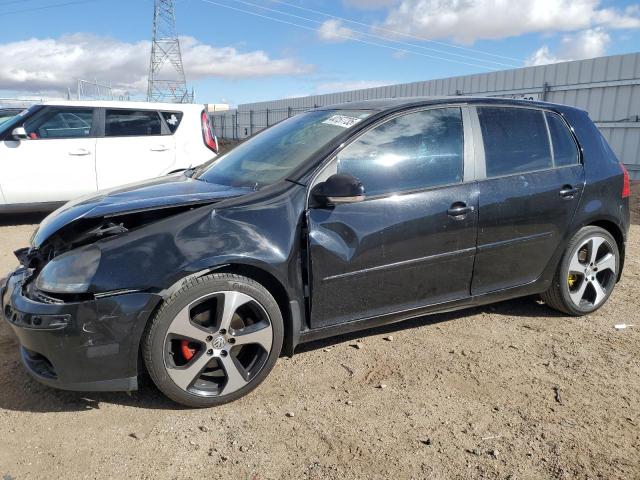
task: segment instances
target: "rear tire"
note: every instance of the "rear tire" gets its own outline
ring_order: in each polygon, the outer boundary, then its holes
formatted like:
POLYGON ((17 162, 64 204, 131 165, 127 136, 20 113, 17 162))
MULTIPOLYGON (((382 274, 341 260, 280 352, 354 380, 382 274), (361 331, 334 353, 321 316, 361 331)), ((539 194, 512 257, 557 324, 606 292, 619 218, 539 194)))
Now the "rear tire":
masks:
POLYGON ((249 393, 263 381, 274 366, 282 347, 284 330, 282 316, 277 302, 263 286, 248 278, 232 274, 218 273, 190 280, 167 300, 147 326, 143 339, 142 348, 145 364, 154 384, 170 399, 185 406, 201 408, 219 405, 235 400, 249 393))
POLYGON ((615 240, 611 234, 602 228, 594 226, 587 226, 579 230, 570 241, 559 264, 551 286, 540 296, 549 307, 570 315, 577 316, 587 315, 599 309, 607 300, 611 294, 616 284, 620 265, 619 249, 615 240))

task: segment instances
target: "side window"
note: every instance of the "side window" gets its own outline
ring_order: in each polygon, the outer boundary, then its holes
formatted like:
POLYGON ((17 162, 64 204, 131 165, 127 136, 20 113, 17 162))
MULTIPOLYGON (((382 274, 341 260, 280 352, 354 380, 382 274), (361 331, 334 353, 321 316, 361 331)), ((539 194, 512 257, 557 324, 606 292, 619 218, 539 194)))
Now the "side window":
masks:
POLYGON ((48 107, 41 115, 37 115, 34 119, 25 123, 24 127, 29 137, 34 140, 41 139, 57 139, 90 137, 93 120, 93 109, 89 108, 66 108, 48 107))
POLYGON ((377 195, 463 182, 463 155, 464 143, 462 113, 460 108, 443 108, 422 111, 408 114, 392 119, 369 131, 345 148, 337 157, 337 173, 347 173, 359 179, 364 184, 366 195, 377 195))
POLYGON ((579 153, 574 139, 569 131, 567 126, 559 115, 547 112, 546 116, 550 132, 553 149, 555 166, 563 166, 574 165, 579 162, 579 153))
POLYGON ((148 136, 161 135, 161 121, 157 111, 113 110, 106 110, 106 117, 105 134, 107 137, 128 136, 148 136))
POLYGON ((548 133, 543 112, 539 110, 508 107, 479 107, 478 112, 485 150, 486 170, 487 177, 494 177, 549 168, 553 165, 548 133))
POLYGON ((179 126, 181 122, 183 116, 183 112, 160 112, 167 125, 171 134, 175 133, 179 126))

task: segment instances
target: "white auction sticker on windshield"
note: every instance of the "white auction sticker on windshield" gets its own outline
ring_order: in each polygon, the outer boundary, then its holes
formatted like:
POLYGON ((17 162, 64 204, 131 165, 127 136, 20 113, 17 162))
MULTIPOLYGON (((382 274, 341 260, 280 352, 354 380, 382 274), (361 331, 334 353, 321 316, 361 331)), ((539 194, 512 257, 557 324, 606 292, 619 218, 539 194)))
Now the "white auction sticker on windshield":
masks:
POLYGON ((321 123, 325 124, 337 126, 344 128, 349 128, 361 122, 361 119, 354 117, 347 116, 343 115, 333 115, 323 122, 321 123))

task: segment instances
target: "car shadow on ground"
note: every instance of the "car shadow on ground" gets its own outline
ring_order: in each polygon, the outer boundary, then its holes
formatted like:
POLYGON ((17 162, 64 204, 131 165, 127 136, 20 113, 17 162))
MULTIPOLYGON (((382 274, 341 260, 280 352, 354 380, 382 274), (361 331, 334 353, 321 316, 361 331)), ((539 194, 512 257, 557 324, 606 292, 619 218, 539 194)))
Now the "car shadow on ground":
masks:
POLYGON ((16 213, 0 214, 0 227, 23 225, 32 225, 41 223, 42 221, 50 212, 35 212, 33 213, 16 213))
MULTIPOLYGON (((147 376, 143 375, 140 381, 139 390, 130 394, 118 392, 110 393, 85 393, 61 391, 41 385, 30 377, 18 362, 16 353, 15 360, 6 362, 2 388, 0 388, 0 408, 10 411, 49 412, 73 412, 100 409, 102 404, 115 404, 135 408, 169 410, 183 410, 188 408, 176 404, 162 395, 147 376)), ((296 354, 302 354, 342 343, 373 336, 395 333, 415 328, 432 326, 445 322, 483 313, 513 317, 534 318, 560 318, 564 316, 537 301, 533 296, 485 306, 452 312, 425 316, 414 319, 312 342, 302 345, 296 350, 296 354)))

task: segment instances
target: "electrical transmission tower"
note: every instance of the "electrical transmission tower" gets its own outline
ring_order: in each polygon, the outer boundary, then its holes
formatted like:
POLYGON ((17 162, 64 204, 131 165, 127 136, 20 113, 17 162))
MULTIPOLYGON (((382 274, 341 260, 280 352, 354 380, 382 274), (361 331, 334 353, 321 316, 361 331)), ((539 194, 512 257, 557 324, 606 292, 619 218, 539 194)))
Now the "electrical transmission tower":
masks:
POLYGON ((176 28, 173 0, 154 0, 153 38, 149 73, 147 99, 151 102, 192 103, 194 94, 188 92, 179 41, 176 28))

